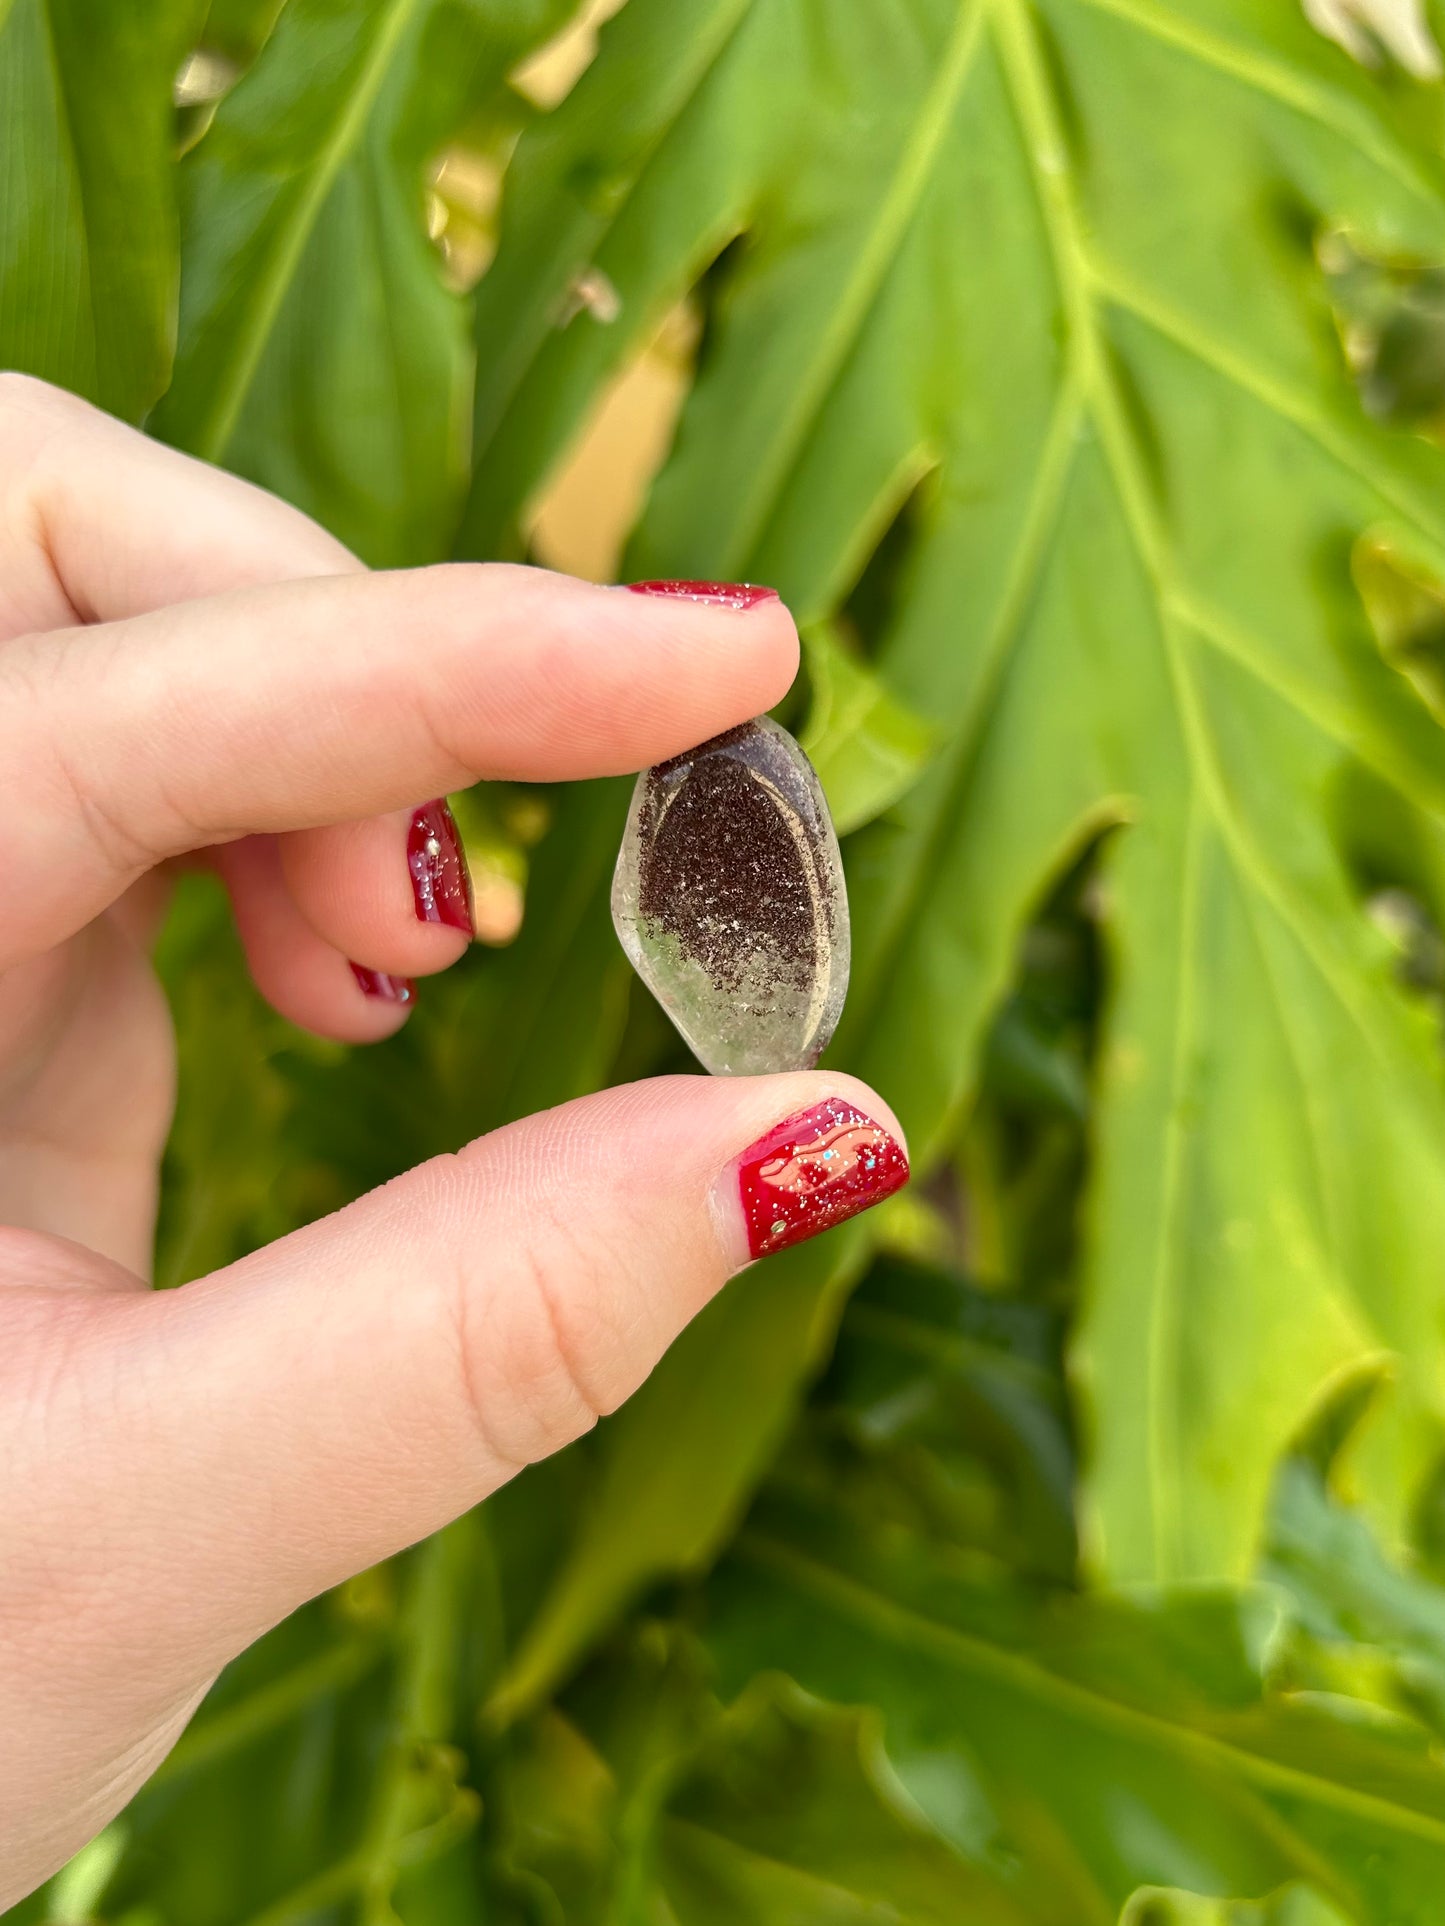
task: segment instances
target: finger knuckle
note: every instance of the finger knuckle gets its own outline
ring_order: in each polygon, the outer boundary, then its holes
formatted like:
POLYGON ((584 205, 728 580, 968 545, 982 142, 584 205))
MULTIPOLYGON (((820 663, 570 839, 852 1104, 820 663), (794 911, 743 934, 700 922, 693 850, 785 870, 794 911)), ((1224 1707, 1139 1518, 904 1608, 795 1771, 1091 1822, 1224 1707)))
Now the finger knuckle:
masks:
POLYGON ((51 744, 50 768, 63 800, 108 869, 119 879, 130 880, 143 874, 188 839, 183 835, 169 838, 141 836, 126 815, 111 804, 89 770, 72 753, 67 743, 58 734, 51 744))
POLYGON ((528 1211, 523 1236, 497 1267, 480 1276, 474 1260, 460 1262, 454 1276, 453 1318, 464 1401, 486 1451, 513 1468, 539 1460, 585 1433, 618 1401, 610 1393, 606 1360, 610 1346, 605 1316, 607 1257, 550 1203, 538 1202, 528 1211))
POLYGON ((3 450, 5 475, 12 487, 20 490, 20 503, 10 503, 10 513, 26 508, 56 450, 67 446, 77 431, 114 426, 92 404, 37 377, 15 371, 0 371, 0 446, 3 450))
POLYGON ((0 369, 0 411, 33 414, 37 412, 61 413, 87 406, 66 391, 38 377, 18 370, 0 369))

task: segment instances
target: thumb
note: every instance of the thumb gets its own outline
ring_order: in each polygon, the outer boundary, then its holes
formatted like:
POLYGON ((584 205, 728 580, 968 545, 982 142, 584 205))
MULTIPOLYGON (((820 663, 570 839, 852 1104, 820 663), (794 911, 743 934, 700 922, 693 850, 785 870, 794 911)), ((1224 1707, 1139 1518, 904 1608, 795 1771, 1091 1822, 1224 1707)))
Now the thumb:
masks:
POLYGON ((26 1423, 7 1534, 5 1615, 25 1624, 27 1583, 50 1638, 65 1626, 68 1678, 83 1679, 94 1650, 112 1700, 119 1680, 158 1705, 203 1678, 301 1601, 441 1526, 530 1462, 557 1450, 634 1391, 684 1324, 745 1263, 876 1203, 907 1180, 907 1160, 892 1113, 853 1079, 819 1073, 728 1081, 682 1076, 608 1091, 519 1123, 415 1170, 336 1215, 183 1290, 164 1294, 0 1292, 0 1315, 30 1304, 9 1359, 44 1392, 44 1410, 26 1423))

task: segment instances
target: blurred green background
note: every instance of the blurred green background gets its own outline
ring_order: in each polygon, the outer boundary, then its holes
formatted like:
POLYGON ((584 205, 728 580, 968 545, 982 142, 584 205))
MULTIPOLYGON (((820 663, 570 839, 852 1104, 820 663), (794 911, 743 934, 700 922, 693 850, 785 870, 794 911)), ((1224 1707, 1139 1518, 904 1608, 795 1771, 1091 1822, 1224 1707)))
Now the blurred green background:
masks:
MULTIPOLYGON (((296 501, 376 565, 523 555, 601 577, 673 573, 776 583, 804 627, 807 669, 785 712, 814 753, 845 839, 856 946, 851 1001, 830 1060, 873 1079, 908 1127, 919 1181, 878 1213, 737 1279, 621 1414, 426 1545, 306 1608, 233 1666, 135 1805, 11 1921, 149 1926, 632 1926, 1342 1926, 1436 1926, 1445 1912, 1445 452, 1445 11, 1272 0, 641 0, 579 11, 562 0, 0 0, 0 355, 296 501)), ((174 1286, 507 1119, 607 1082, 688 1065, 616 947, 606 909, 627 783, 552 792, 486 785, 458 799, 487 940, 427 993, 393 1043, 353 1053, 289 1030, 249 990, 217 891, 188 884, 161 944, 183 1059, 158 1270, 174 1286)))

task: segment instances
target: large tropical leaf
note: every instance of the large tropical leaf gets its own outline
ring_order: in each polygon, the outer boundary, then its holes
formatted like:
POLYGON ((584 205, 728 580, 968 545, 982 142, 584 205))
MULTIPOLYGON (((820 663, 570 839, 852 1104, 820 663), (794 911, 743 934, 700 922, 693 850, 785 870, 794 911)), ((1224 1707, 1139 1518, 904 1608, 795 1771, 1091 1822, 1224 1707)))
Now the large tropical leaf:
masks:
POLYGON ((569 1918, 715 1920, 866 1917, 865 1897, 891 1918, 930 1918, 929 1897, 966 1919, 1136 1926, 1388 1926, 1433 1919, 1445 1866, 1445 1771, 1408 1698, 1439 1653, 1439 1591, 1387 1565, 1302 1459, 1289 1466, 1272 1506, 1270 1571, 1282 1590, 1190 1587, 1129 1601, 1082 1598, 1067 1585, 1069 1449, 1061 1422, 1054 1319, 925 1271, 883 1267, 850 1303, 830 1372, 725 1563, 686 1609, 718 1666, 710 1686, 733 1705, 723 1717, 679 1710, 679 1664, 608 1653, 519 1742, 508 1790, 507 1868, 544 1885, 569 1918), (833 1821, 812 1832, 806 1799, 825 1782, 833 1821), (869 1865, 885 1823, 892 1839, 883 1869, 869 1865), (777 1759, 780 1720, 792 1734, 787 1768, 777 1759))
POLYGON ((1409 1003, 1362 908, 1343 779, 1362 767, 1432 826, 1445 808, 1439 724, 1372 628, 1350 569, 1360 543, 1429 578, 1445 569, 1444 458, 1419 438, 1367 416, 1346 360, 1321 258, 1337 231, 1379 260, 1445 256, 1445 177, 1435 145, 1441 89, 1357 64, 1310 28, 1293 0, 919 0, 886 8, 811 0, 631 0, 579 88, 518 154, 500 258, 481 292, 477 467, 465 536, 474 552, 506 545, 609 374, 719 255, 698 378, 634 550, 635 568, 774 580, 804 617, 835 611, 905 498, 905 548, 872 643, 884 684, 941 732, 942 751, 910 793, 848 849, 859 957, 836 1060, 871 1076, 899 1107, 925 1169, 945 1144, 975 1086, 980 1035, 1008 982, 1020 926, 1061 863, 1110 822, 1103 881, 1114 986, 1101 1072, 1088 1309, 1076 1350, 1091 1439, 1086 1538, 1095 1569, 1125 1578, 1240 1573, 1250 1565, 1275 1457, 1334 1375, 1380 1353, 1400 1361, 1388 1489, 1405 1491, 1440 1438, 1445 1125, 1432 1027, 1409 1003), (616 290, 616 315, 565 300, 584 273, 616 290))
POLYGON ((1059 1428, 1048 1319, 927 1273, 891 1271, 872 1278, 845 1318, 838 1356, 800 1431, 694 1613, 720 1665, 724 1698, 778 1669, 821 1698, 874 1710, 882 1753, 905 1794, 971 1867, 991 1871, 1032 1918, 1108 1925, 1123 1909, 1130 1926, 1253 1916, 1200 1902, 1282 1895, 1259 1916, 1399 1925, 1432 1919, 1445 1866, 1445 1776, 1437 1746, 1406 1693, 1439 1654, 1439 1591, 1389 1568, 1353 1520, 1331 1508, 1312 1465, 1292 1465, 1272 1509, 1272 1567, 1286 1591, 1189 1587, 1127 1599, 1081 1597, 1059 1581, 1058 1516, 1067 1519, 1068 1448, 1059 1428))
POLYGON ((88 5, 85 0, 10 0, 0 8, 0 366, 45 377, 133 420, 143 414, 167 383, 173 346, 178 267, 172 176, 173 126, 172 94, 177 72, 200 24, 204 0, 161 0, 142 9, 88 5))

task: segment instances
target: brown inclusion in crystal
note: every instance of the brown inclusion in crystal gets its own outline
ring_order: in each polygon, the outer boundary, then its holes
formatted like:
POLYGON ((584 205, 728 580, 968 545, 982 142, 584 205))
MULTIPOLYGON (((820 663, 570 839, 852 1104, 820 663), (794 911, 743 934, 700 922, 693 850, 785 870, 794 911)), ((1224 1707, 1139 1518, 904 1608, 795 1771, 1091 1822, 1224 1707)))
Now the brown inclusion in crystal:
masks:
POLYGON ((837 1021, 848 976, 848 920, 836 839, 816 777, 796 742, 764 716, 643 772, 637 783, 614 886, 613 911, 619 935, 637 969, 707 1067, 723 1074, 803 1067, 815 1061, 837 1021))
POLYGON ((752 725, 744 725, 649 771, 641 818, 642 853, 639 899, 640 914, 674 936, 684 954, 702 966, 720 991, 736 991, 742 983, 746 958, 759 931, 769 937, 778 974, 803 985, 817 967, 818 922, 810 879, 812 867, 773 790, 736 757, 720 752, 746 739, 752 725))

